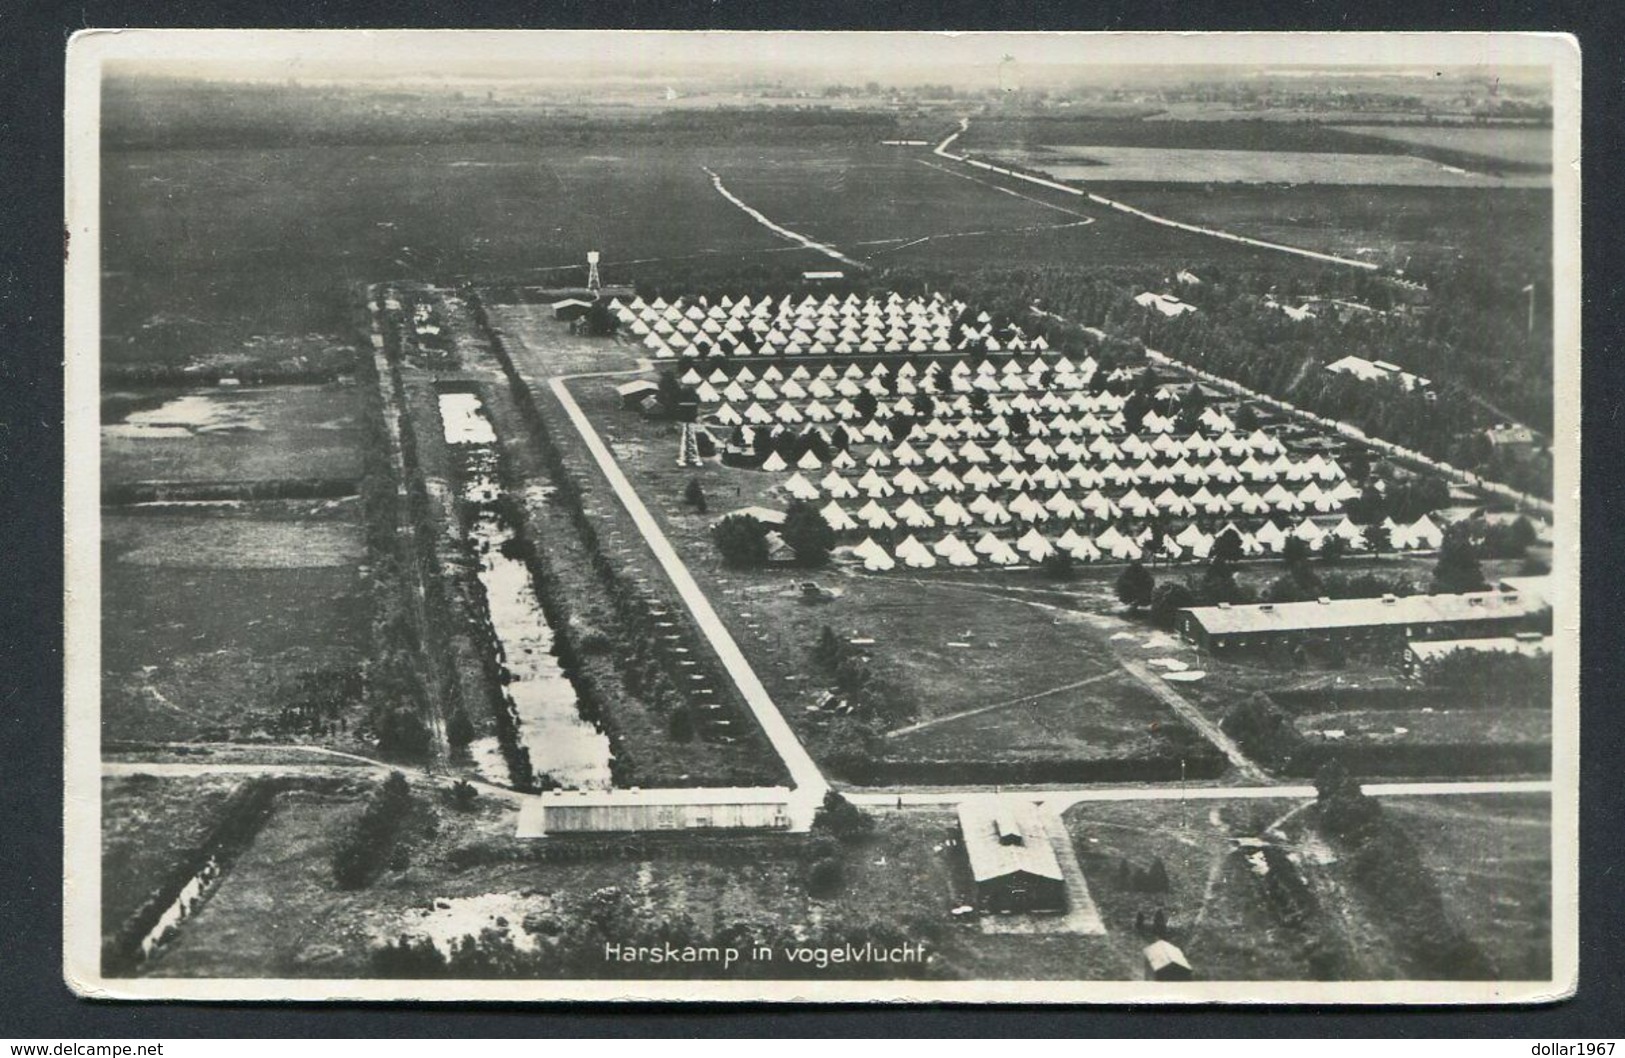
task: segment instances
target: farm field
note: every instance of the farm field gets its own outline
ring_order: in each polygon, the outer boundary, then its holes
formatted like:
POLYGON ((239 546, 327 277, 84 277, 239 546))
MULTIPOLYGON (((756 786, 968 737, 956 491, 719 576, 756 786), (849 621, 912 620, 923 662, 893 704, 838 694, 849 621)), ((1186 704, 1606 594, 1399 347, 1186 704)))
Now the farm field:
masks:
POLYGON ((101 440, 104 487, 144 482, 267 482, 275 480, 354 479, 360 476, 362 434, 355 388, 348 385, 314 386, 298 385, 217 389, 162 390, 113 394, 116 421, 103 423, 101 440))
POLYGON ((102 931, 104 940, 116 932, 176 865, 176 857, 204 839, 217 822, 218 813, 241 781, 233 777, 163 778, 152 776, 125 776, 102 779, 102 931))
POLYGON ((250 737, 280 729, 281 700, 303 676, 334 682, 358 665, 368 629, 369 605, 360 576, 361 534, 353 512, 321 502, 271 502, 182 514, 109 508, 103 515, 103 736, 111 741, 250 737))
POLYGON ((1537 174, 1486 175, 1438 162, 1403 154, 1197 149, 1193 148, 1090 145, 997 150, 992 156, 997 160, 1040 171, 1058 180, 1172 183, 1309 184, 1396 186, 1432 186, 1456 188, 1505 187, 1545 187, 1550 177, 1537 174))
POLYGON ((1477 189, 1427 187, 1307 185, 1276 187, 1161 182, 1119 185, 1091 182, 1091 190, 1160 216, 1314 250, 1359 258, 1384 265, 1422 267, 1463 257, 1492 263, 1514 274, 1529 274, 1549 266, 1551 250, 1550 194, 1539 189, 1477 189))
POLYGON ((1338 127, 1344 131, 1391 141, 1408 146, 1438 147, 1504 161, 1534 166, 1549 165, 1552 159, 1553 138, 1551 129, 1542 127, 1469 127, 1402 125, 1347 125, 1338 127))

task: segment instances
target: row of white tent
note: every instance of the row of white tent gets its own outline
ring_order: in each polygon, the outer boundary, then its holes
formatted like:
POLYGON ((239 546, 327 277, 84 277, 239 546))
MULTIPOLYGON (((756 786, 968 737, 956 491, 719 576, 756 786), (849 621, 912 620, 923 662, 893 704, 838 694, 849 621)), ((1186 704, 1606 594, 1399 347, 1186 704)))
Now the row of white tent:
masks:
MULTIPOLYGON (((1220 496, 1204 491, 1188 497, 1166 488, 1154 498, 1133 490, 1115 499, 1095 490, 1081 496, 1058 490, 1041 499, 1024 490, 1003 499, 983 493, 964 501, 953 495, 942 495, 934 500, 920 492, 909 492, 899 504, 889 506, 880 502, 894 494, 869 495, 863 507, 849 515, 840 500, 859 500, 857 493, 827 493, 831 498, 823 510, 826 520, 837 530, 855 528, 859 522, 871 528, 889 528, 901 523, 916 528, 973 524, 1002 525, 1017 521, 1032 523, 1055 521, 1109 521, 1163 517, 1186 518, 1240 515, 1260 517, 1276 514, 1336 514, 1342 510, 1346 501, 1327 493, 1307 501, 1284 490, 1264 496, 1247 493, 1243 497, 1220 496)), ((815 488, 787 488, 792 497, 811 503, 823 498, 815 488)))
MULTIPOLYGON (((912 533, 888 550, 869 535, 849 550, 869 571, 881 572, 903 566, 912 569, 927 569, 942 564, 963 568, 983 564, 1005 566, 1039 562, 1062 550, 1078 561, 1132 561, 1151 558, 1173 561, 1208 557, 1218 537, 1229 531, 1237 535, 1243 555, 1251 557, 1283 551, 1289 538, 1303 539, 1313 550, 1320 550, 1329 539, 1340 539, 1352 551, 1366 548, 1365 533, 1346 518, 1328 530, 1308 519, 1287 531, 1270 521, 1250 534, 1230 524, 1216 533, 1208 533, 1191 523, 1177 534, 1165 534, 1155 554, 1149 553, 1155 536, 1150 528, 1131 536, 1112 527, 1092 538, 1071 528, 1053 539, 1033 527, 1017 538, 1004 539, 986 530, 970 544, 951 530, 928 546, 912 533)), ((1437 549, 1443 532, 1425 515, 1411 526, 1399 526, 1389 520, 1382 523, 1396 549, 1437 549)))
POLYGON ((986 312, 964 319, 965 304, 938 296, 905 299, 894 293, 885 298, 829 295, 822 301, 814 297, 770 299, 724 298, 712 305, 700 300, 610 302, 620 323, 660 360, 686 356, 839 355, 907 352, 920 353, 984 349, 995 352, 1047 351, 1048 345, 1041 335, 1029 336, 1013 323, 997 328, 986 312))
MULTIPOLYGON (((1259 486, 1267 484, 1319 485, 1329 489, 1348 481, 1342 465, 1317 453, 1302 460, 1283 454, 1272 461, 1249 456, 1238 463, 1216 457, 1206 463, 1182 457, 1143 458, 1137 463, 1097 460, 1084 445, 1050 445, 1037 438, 1022 444, 1003 438, 986 448, 971 440, 953 447, 938 439, 921 452, 906 441, 891 449, 878 445, 860 460, 851 449, 837 451, 827 459, 830 471, 824 486, 839 495, 841 472, 867 468, 857 487, 876 495, 890 494, 881 482, 910 491, 982 491, 998 487, 1020 488, 1035 482, 1043 487, 1126 488, 1136 485, 1232 486, 1250 482, 1259 486), (915 468, 930 468, 923 480, 915 468)), ((794 460, 795 472, 817 472, 827 461, 810 447, 794 460)), ((793 462, 775 449, 760 466, 767 472, 790 471, 793 462)), ((1351 484, 1341 490, 1344 499, 1352 499, 1359 491, 1351 484)))
POLYGON ((983 356, 972 363, 967 357, 955 357, 946 369, 942 360, 928 360, 921 364, 909 359, 893 369, 883 361, 849 362, 842 371, 826 361, 815 373, 805 362, 785 370, 775 363, 768 363, 759 373, 748 364, 717 364, 702 372, 699 366, 689 366, 679 379, 684 385, 697 386, 703 381, 719 386, 734 382, 749 384, 759 381, 774 383, 788 381, 798 382, 878 379, 917 380, 938 377, 945 371, 951 377, 1024 375, 1038 380, 1048 376, 1079 376, 1088 381, 1098 372, 1098 365, 1090 355, 1076 362, 1064 355, 1051 360, 1036 357, 1024 363, 1015 357, 1000 366, 983 356))
MULTIPOLYGON (((1023 393, 1039 403, 1032 407, 1057 411, 1065 409, 1112 412, 1122 408, 1128 397, 1103 391, 1098 393, 1087 392, 1098 369, 1090 357, 1080 365, 1070 365, 1067 370, 1046 372, 1024 371, 970 370, 966 361, 959 361, 964 370, 890 375, 859 370, 852 363, 845 372, 810 373, 800 364, 791 377, 769 377, 776 365, 758 375, 727 377, 720 370, 702 371, 699 366, 690 366, 678 380, 693 388, 701 403, 739 403, 751 398, 760 401, 854 398, 866 393, 877 398, 950 395, 967 399, 954 402, 969 404, 974 393, 984 394, 984 399, 1007 398, 1023 393), (795 378, 798 372, 812 377, 795 378)), ((1132 382, 1132 372, 1120 367, 1106 374, 1105 382, 1132 382)), ((1166 419, 1172 429, 1173 418, 1156 412, 1158 419, 1166 419)))

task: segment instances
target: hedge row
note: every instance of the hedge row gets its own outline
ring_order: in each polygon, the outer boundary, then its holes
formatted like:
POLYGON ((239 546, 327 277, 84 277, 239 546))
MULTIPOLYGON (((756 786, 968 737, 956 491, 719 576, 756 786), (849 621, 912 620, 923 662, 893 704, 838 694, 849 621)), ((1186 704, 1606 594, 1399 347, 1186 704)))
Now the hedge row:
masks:
POLYGON ((1048 783, 1083 783, 1171 781, 1212 779, 1223 775, 1228 761, 1215 751, 1177 756, 1167 755, 1105 759, 976 760, 837 759, 827 762, 849 781, 870 785, 911 784, 930 785, 1010 785, 1048 783))
POLYGON ((1327 763, 1336 759, 1352 774, 1365 777, 1439 778, 1490 777, 1550 774, 1552 759, 1551 744, 1418 743, 1374 744, 1321 743, 1305 745, 1295 750, 1279 769, 1279 773, 1290 777, 1311 778, 1327 763))
MULTIPOLYGON (((589 656, 603 653, 608 644, 584 643, 578 624, 572 620, 573 601, 544 553, 526 541, 521 552, 529 566, 556 637, 556 652, 562 665, 575 676, 584 714, 604 730, 615 750, 615 778, 618 785, 639 783, 638 763, 614 709, 604 707, 612 695, 629 694, 649 702, 664 719, 686 698, 681 688, 677 658, 656 645, 658 632, 650 608, 651 599, 606 552, 592 517, 582 503, 587 490, 556 444, 531 390, 514 365, 500 334, 491 328, 483 307, 474 301, 474 317, 485 332, 507 378, 518 411, 540 442, 539 455, 556 489, 550 501, 566 512, 615 618, 614 666, 621 686, 613 689, 587 671, 603 667, 592 663, 589 656)), ((768 754, 765 742, 704 638, 696 635, 681 608, 671 608, 668 618, 677 622, 697 672, 715 690, 732 718, 750 732, 761 754, 768 754)), ((524 509, 511 499, 513 482, 505 482, 504 500, 518 516, 514 524, 524 524, 524 509)), ((766 770, 754 777, 742 773, 730 781, 756 783, 770 777, 766 770)))
POLYGON ((102 958, 103 975, 110 977, 133 975, 143 960, 142 943, 186 886, 213 862, 215 872, 222 872, 252 841, 270 814, 279 784, 269 779, 250 779, 232 793, 220 810, 218 822, 199 843, 181 853, 173 866, 151 890, 139 906, 104 943, 102 958))

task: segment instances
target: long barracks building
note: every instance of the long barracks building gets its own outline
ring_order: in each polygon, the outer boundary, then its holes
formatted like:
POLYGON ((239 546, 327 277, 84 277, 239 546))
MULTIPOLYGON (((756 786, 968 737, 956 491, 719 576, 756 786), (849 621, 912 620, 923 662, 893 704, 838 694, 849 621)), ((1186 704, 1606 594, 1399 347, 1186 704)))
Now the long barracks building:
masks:
POLYGON ((1197 647, 1217 654, 1311 644, 1390 646, 1399 651, 1411 640, 1460 639, 1510 635, 1533 625, 1549 603, 1541 595, 1515 591, 1488 591, 1471 593, 1407 596, 1248 605, 1219 605, 1185 609, 1179 612, 1176 627, 1182 636, 1197 647))

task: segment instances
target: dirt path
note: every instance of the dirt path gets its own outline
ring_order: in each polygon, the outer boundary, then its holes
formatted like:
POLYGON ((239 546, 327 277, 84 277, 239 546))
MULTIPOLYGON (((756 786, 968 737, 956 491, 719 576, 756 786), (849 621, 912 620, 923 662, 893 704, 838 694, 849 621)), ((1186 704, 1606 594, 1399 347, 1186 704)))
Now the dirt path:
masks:
POLYGON ((969 127, 968 119, 961 119, 961 128, 945 139, 931 153, 950 161, 974 167, 1086 199, 1128 215, 1162 226, 1221 239, 1253 247, 1356 268, 1367 271, 1378 271, 1378 266, 1374 263, 1253 238, 1222 230, 1181 222, 1144 211, 1120 201, 1114 200, 1061 183, 974 159, 965 154, 952 154, 948 149, 969 127))
MULTIPOLYGON (((1268 776, 1243 753, 1239 746, 1196 706, 1170 686, 1142 662, 1122 656, 1114 651, 1114 656, 1123 670, 1140 682, 1143 686, 1184 720, 1225 756, 1240 775, 1254 782, 1268 782, 1268 776)), ((1067 614, 1086 620, 1092 616, 1077 610, 1029 599, 1015 598, 1005 593, 990 592, 966 587, 958 590, 1003 598, 1042 610, 1067 614)))
POLYGON ((799 245, 861 270, 868 270, 869 265, 845 255, 834 248, 777 224, 728 190, 717 173, 709 168, 702 166, 703 171, 709 175, 716 191, 757 222, 775 234, 799 245))
MULTIPOLYGON (((368 290, 371 321, 372 353, 389 445, 392 474, 395 480, 397 521, 395 532, 398 538, 410 542, 417 531, 411 520, 407 484, 408 476, 401 425, 401 413, 394 386, 397 376, 384 351, 382 317, 382 292, 378 286, 368 290)), ((440 691, 445 673, 437 672, 433 652, 425 650, 419 660, 419 673, 425 690, 426 718, 436 760, 443 762, 449 759, 450 749, 440 691)), ((426 589, 421 568, 408 556, 399 564, 410 579, 410 601, 420 643, 430 643, 430 625, 426 610, 426 589)))
POLYGON ((889 739, 901 737, 942 724, 998 710, 1030 703, 1057 694, 1117 677, 1117 672, 1101 674, 1032 694, 970 709, 924 721, 886 732, 885 737, 889 739))

